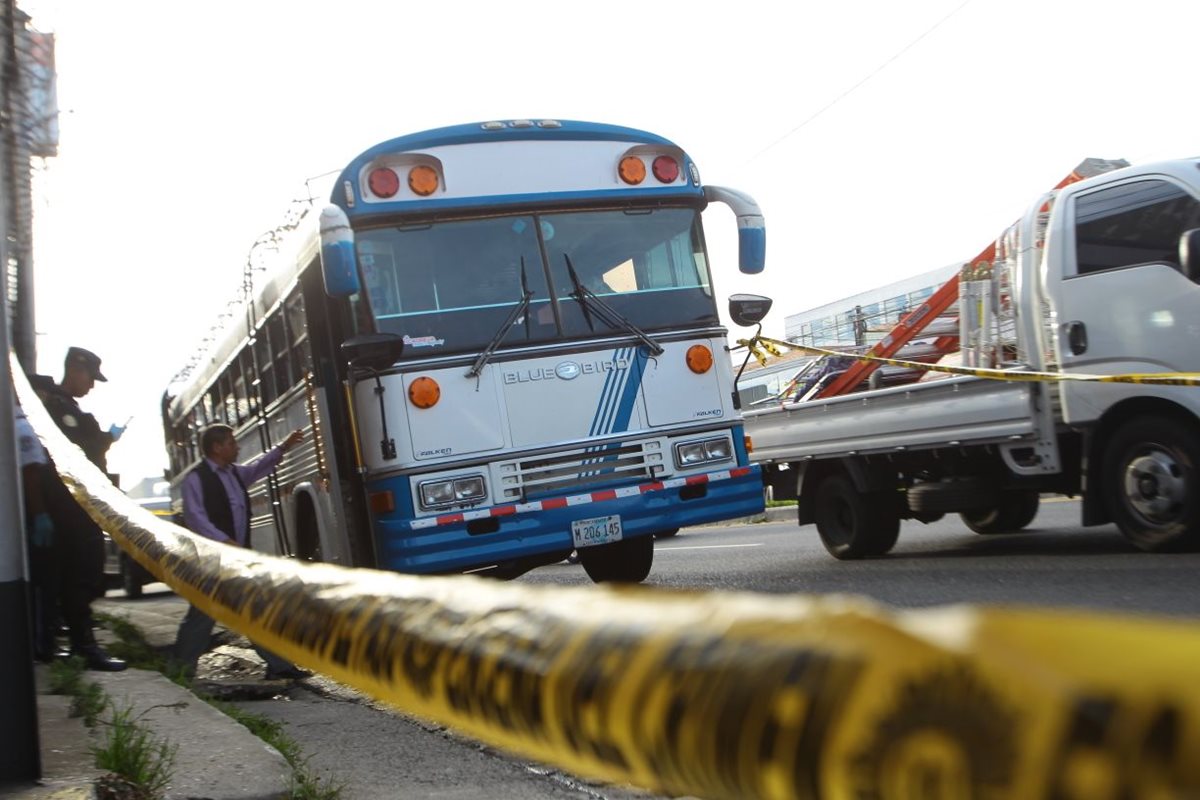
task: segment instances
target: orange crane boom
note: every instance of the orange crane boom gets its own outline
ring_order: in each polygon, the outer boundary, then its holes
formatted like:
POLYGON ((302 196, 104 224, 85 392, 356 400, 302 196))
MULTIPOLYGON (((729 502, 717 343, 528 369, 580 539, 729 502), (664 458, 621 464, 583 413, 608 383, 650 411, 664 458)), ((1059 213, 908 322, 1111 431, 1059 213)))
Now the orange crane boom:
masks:
MULTIPOLYGON (((929 323, 947 310, 958 298, 959 274, 955 274, 919 306, 901 319, 893 329, 864 355, 886 358, 892 357, 923 330, 929 323)), ((879 366, 879 362, 859 360, 816 394, 817 398, 833 397, 849 392, 861 384, 879 366)), ((1057 190, 1078 181, 1129 165, 1127 161, 1087 158, 1053 188, 1057 190)), ((992 242, 966 264, 972 270, 981 263, 991 263, 995 258, 995 243, 992 242)), ((937 339, 934 345, 942 356, 957 349, 958 341, 956 336, 944 336, 937 339)))

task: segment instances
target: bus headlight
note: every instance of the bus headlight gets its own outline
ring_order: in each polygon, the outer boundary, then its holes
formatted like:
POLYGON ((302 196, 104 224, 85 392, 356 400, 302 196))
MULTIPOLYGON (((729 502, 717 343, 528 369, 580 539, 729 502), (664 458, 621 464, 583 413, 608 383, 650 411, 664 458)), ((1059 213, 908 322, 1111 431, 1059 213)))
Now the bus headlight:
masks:
POLYGON ((702 464, 726 461, 732 458, 732 446, 727 436, 698 442, 677 443, 674 447, 676 466, 680 468, 691 467, 702 464))
POLYGON ((482 475, 473 475, 444 480, 429 481, 419 485, 420 499, 423 508, 430 509, 482 500, 487 496, 485 480, 482 475))

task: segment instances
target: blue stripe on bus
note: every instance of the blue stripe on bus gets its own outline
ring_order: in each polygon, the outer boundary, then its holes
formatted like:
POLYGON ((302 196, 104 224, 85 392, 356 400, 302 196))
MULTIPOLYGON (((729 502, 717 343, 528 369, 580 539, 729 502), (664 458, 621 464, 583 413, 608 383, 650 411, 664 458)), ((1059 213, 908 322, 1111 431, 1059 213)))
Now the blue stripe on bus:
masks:
POLYGON ((610 432, 628 431, 636 399, 640 391, 647 355, 643 347, 636 347, 631 355, 630 364, 621 399, 610 432))
POLYGON ((592 435, 602 435, 610 432, 611 419, 619 398, 622 385, 626 376, 626 371, 616 366, 625 357, 626 348, 622 348, 613 351, 610 357, 610 361, 614 366, 606 380, 591 432, 592 435))

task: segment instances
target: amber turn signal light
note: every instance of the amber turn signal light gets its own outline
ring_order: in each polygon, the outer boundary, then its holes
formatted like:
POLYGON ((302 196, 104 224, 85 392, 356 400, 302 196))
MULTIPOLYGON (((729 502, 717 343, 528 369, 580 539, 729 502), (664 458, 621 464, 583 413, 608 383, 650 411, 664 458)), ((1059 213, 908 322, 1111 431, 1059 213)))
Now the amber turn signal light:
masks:
POLYGON ((433 168, 427 165, 418 165, 409 170, 408 179, 409 188, 416 194, 423 197, 433 194, 438 187, 438 174, 433 168))
POLYGON ((635 156, 627 156, 620 161, 618 172, 621 179, 627 184, 636 185, 641 183, 646 178, 646 168, 644 162, 639 158, 635 156))
POLYGON ((440 387, 434 379, 423 376, 415 379, 409 386, 408 393, 409 398, 413 405, 422 409, 428 409, 435 405, 440 399, 440 387))
POLYGON ((707 346, 701 345, 694 345, 686 351, 686 363, 690 370, 697 374, 704 374, 712 368, 713 362, 713 355, 711 351, 707 346))

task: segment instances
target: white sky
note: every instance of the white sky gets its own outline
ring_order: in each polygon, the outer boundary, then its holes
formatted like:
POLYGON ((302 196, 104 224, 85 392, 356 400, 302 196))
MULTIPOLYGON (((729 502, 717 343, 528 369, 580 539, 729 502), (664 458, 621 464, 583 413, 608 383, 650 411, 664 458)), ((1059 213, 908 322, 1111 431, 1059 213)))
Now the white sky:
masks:
POLYGON ((1084 157, 1123 158, 1136 162, 1200 154, 1200 103, 1196 103, 1200 4, 1173 0, 866 0, 835 2, 668 0, 437 2, 226 0, 187 5, 145 0, 22 0, 35 28, 57 34, 61 147, 36 180, 35 248, 39 369, 59 377, 66 347, 82 345, 101 354, 108 379, 82 402, 105 425, 134 416, 128 432, 109 455, 126 488, 165 467, 158 407, 164 386, 196 349, 238 288, 251 243, 278 223, 307 178, 336 170, 377 141, 432 127, 491 119, 562 118, 627 125, 667 136, 689 151, 706 182, 747 191, 763 206, 768 228, 767 272, 755 277, 737 273, 734 217, 720 205, 704 215, 717 293, 754 292, 776 299, 765 332, 782 336, 784 316, 972 256, 1084 157))

